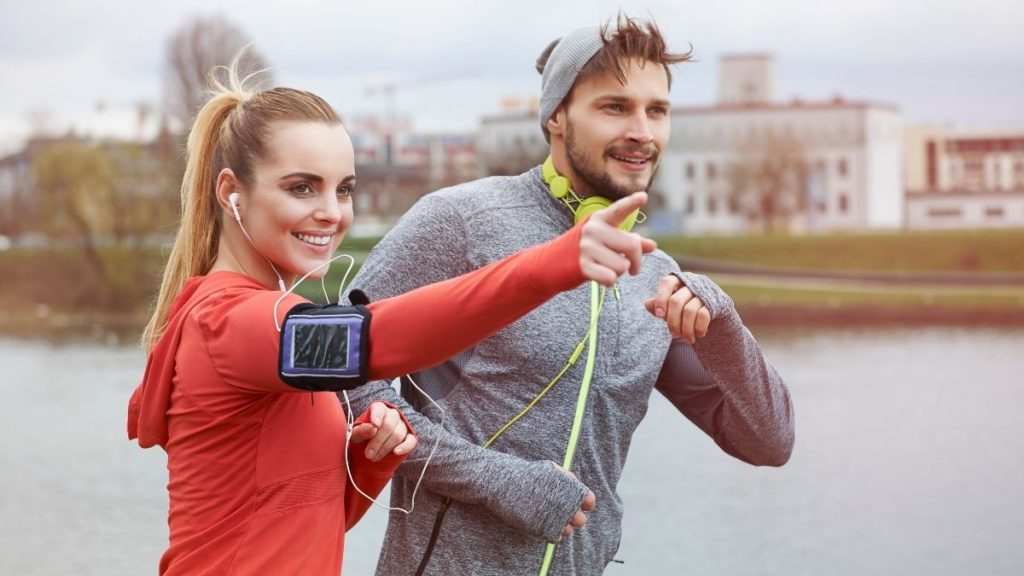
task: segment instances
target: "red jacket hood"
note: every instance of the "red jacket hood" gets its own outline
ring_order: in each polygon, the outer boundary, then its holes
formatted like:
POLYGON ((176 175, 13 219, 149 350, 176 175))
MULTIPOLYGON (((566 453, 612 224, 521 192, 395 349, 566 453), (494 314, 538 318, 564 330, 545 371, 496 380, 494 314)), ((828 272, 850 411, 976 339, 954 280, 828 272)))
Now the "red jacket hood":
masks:
POLYGON ((133 440, 137 438, 141 447, 147 448, 157 445, 165 447, 168 437, 167 413, 171 397, 172 381, 175 374, 175 360, 185 320, 193 308, 211 295, 223 289, 226 283, 237 283, 237 275, 225 273, 218 273, 205 276, 193 277, 187 280, 181 292, 173 303, 166 329, 149 355, 143 379, 132 395, 129 403, 127 429, 129 439, 133 440))

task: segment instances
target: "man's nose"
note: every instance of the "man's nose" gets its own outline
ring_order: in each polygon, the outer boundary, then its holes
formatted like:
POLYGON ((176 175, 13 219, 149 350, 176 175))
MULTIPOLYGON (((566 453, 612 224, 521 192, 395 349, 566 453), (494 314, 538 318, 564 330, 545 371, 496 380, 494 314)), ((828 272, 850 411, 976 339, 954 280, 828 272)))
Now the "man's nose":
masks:
POLYGON ((647 144, 653 140, 653 133, 651 129, 650 120, 647 116, 646 111, 641 111, 636 114, 632 115, 626 136, 628 140, 642 144, 647 144))

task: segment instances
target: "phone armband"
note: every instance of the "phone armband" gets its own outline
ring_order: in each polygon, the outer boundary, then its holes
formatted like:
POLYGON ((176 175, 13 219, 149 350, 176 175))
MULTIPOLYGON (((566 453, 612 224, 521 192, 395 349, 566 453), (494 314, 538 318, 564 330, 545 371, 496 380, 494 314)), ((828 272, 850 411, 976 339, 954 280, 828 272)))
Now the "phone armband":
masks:
POLYGON ((314 391, 333 391, 350 390, 368 382, 369 341, 369 329, 371 314, 365 306, 319 305, 307 303, 294 306, 285 316, 280 334, 279 375, 283 382, 298 389, 314 391))

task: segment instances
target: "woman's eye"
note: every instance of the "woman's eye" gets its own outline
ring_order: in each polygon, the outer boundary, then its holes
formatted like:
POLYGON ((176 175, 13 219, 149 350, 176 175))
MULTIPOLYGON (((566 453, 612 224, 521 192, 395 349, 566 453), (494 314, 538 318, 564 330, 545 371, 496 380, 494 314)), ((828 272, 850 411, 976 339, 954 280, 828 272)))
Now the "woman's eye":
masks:
POLYGON ((353 188, 350 186, 345 186, 337 189, 337 196, 346 198, 350 197, 353 192, 353 188))
POLYGON ((306 183, 300 183, 290 188, 290 191, 296 194, 300 195, 304 195, 308 194, 312 191, 310 186, 306 183))

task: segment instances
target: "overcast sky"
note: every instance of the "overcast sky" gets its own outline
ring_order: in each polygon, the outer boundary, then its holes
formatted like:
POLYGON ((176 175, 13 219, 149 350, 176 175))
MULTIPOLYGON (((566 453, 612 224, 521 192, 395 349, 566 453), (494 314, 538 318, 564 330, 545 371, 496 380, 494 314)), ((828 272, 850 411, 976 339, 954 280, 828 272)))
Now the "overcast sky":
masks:
POLYGON ((716 98, 718 59, 723 53, 766 52, 775 55, 779 98, 826 99, 835 95, 897 104, 906 122, 1018 127, 1024 125, 1024 5, 1020 0, 747 0, 689 1, 521 0, 426 0, 395 2, 384 0, 288 0, 257 7, 258 2, 202 0, 103 0, 95 3, 76 0, 0 0, 0 72, 5 88, 0 91, 0 153, 13 151, 34 124, 94 134, 133 135, 135 102, 144 101, 160 106, 167 37, 195 15, 222 14, 248 34, 273 68, 277 83, 318 92, 348 116, 385 111, 383 99, 367 95, 369 87, 388 82, 400 83, 395 106, 423 130, 472 130, 482 115, 498 111, 502 98, 529 98, 539 93, 539 79, 532 62, 549 41, 577 27, 604 22, 620 8, 633 15, 651 16, 658 22, 673 49, 686 49, 691 43, 699 61, 677 69, 671 99, 681 105, 711 104, 716 98))

